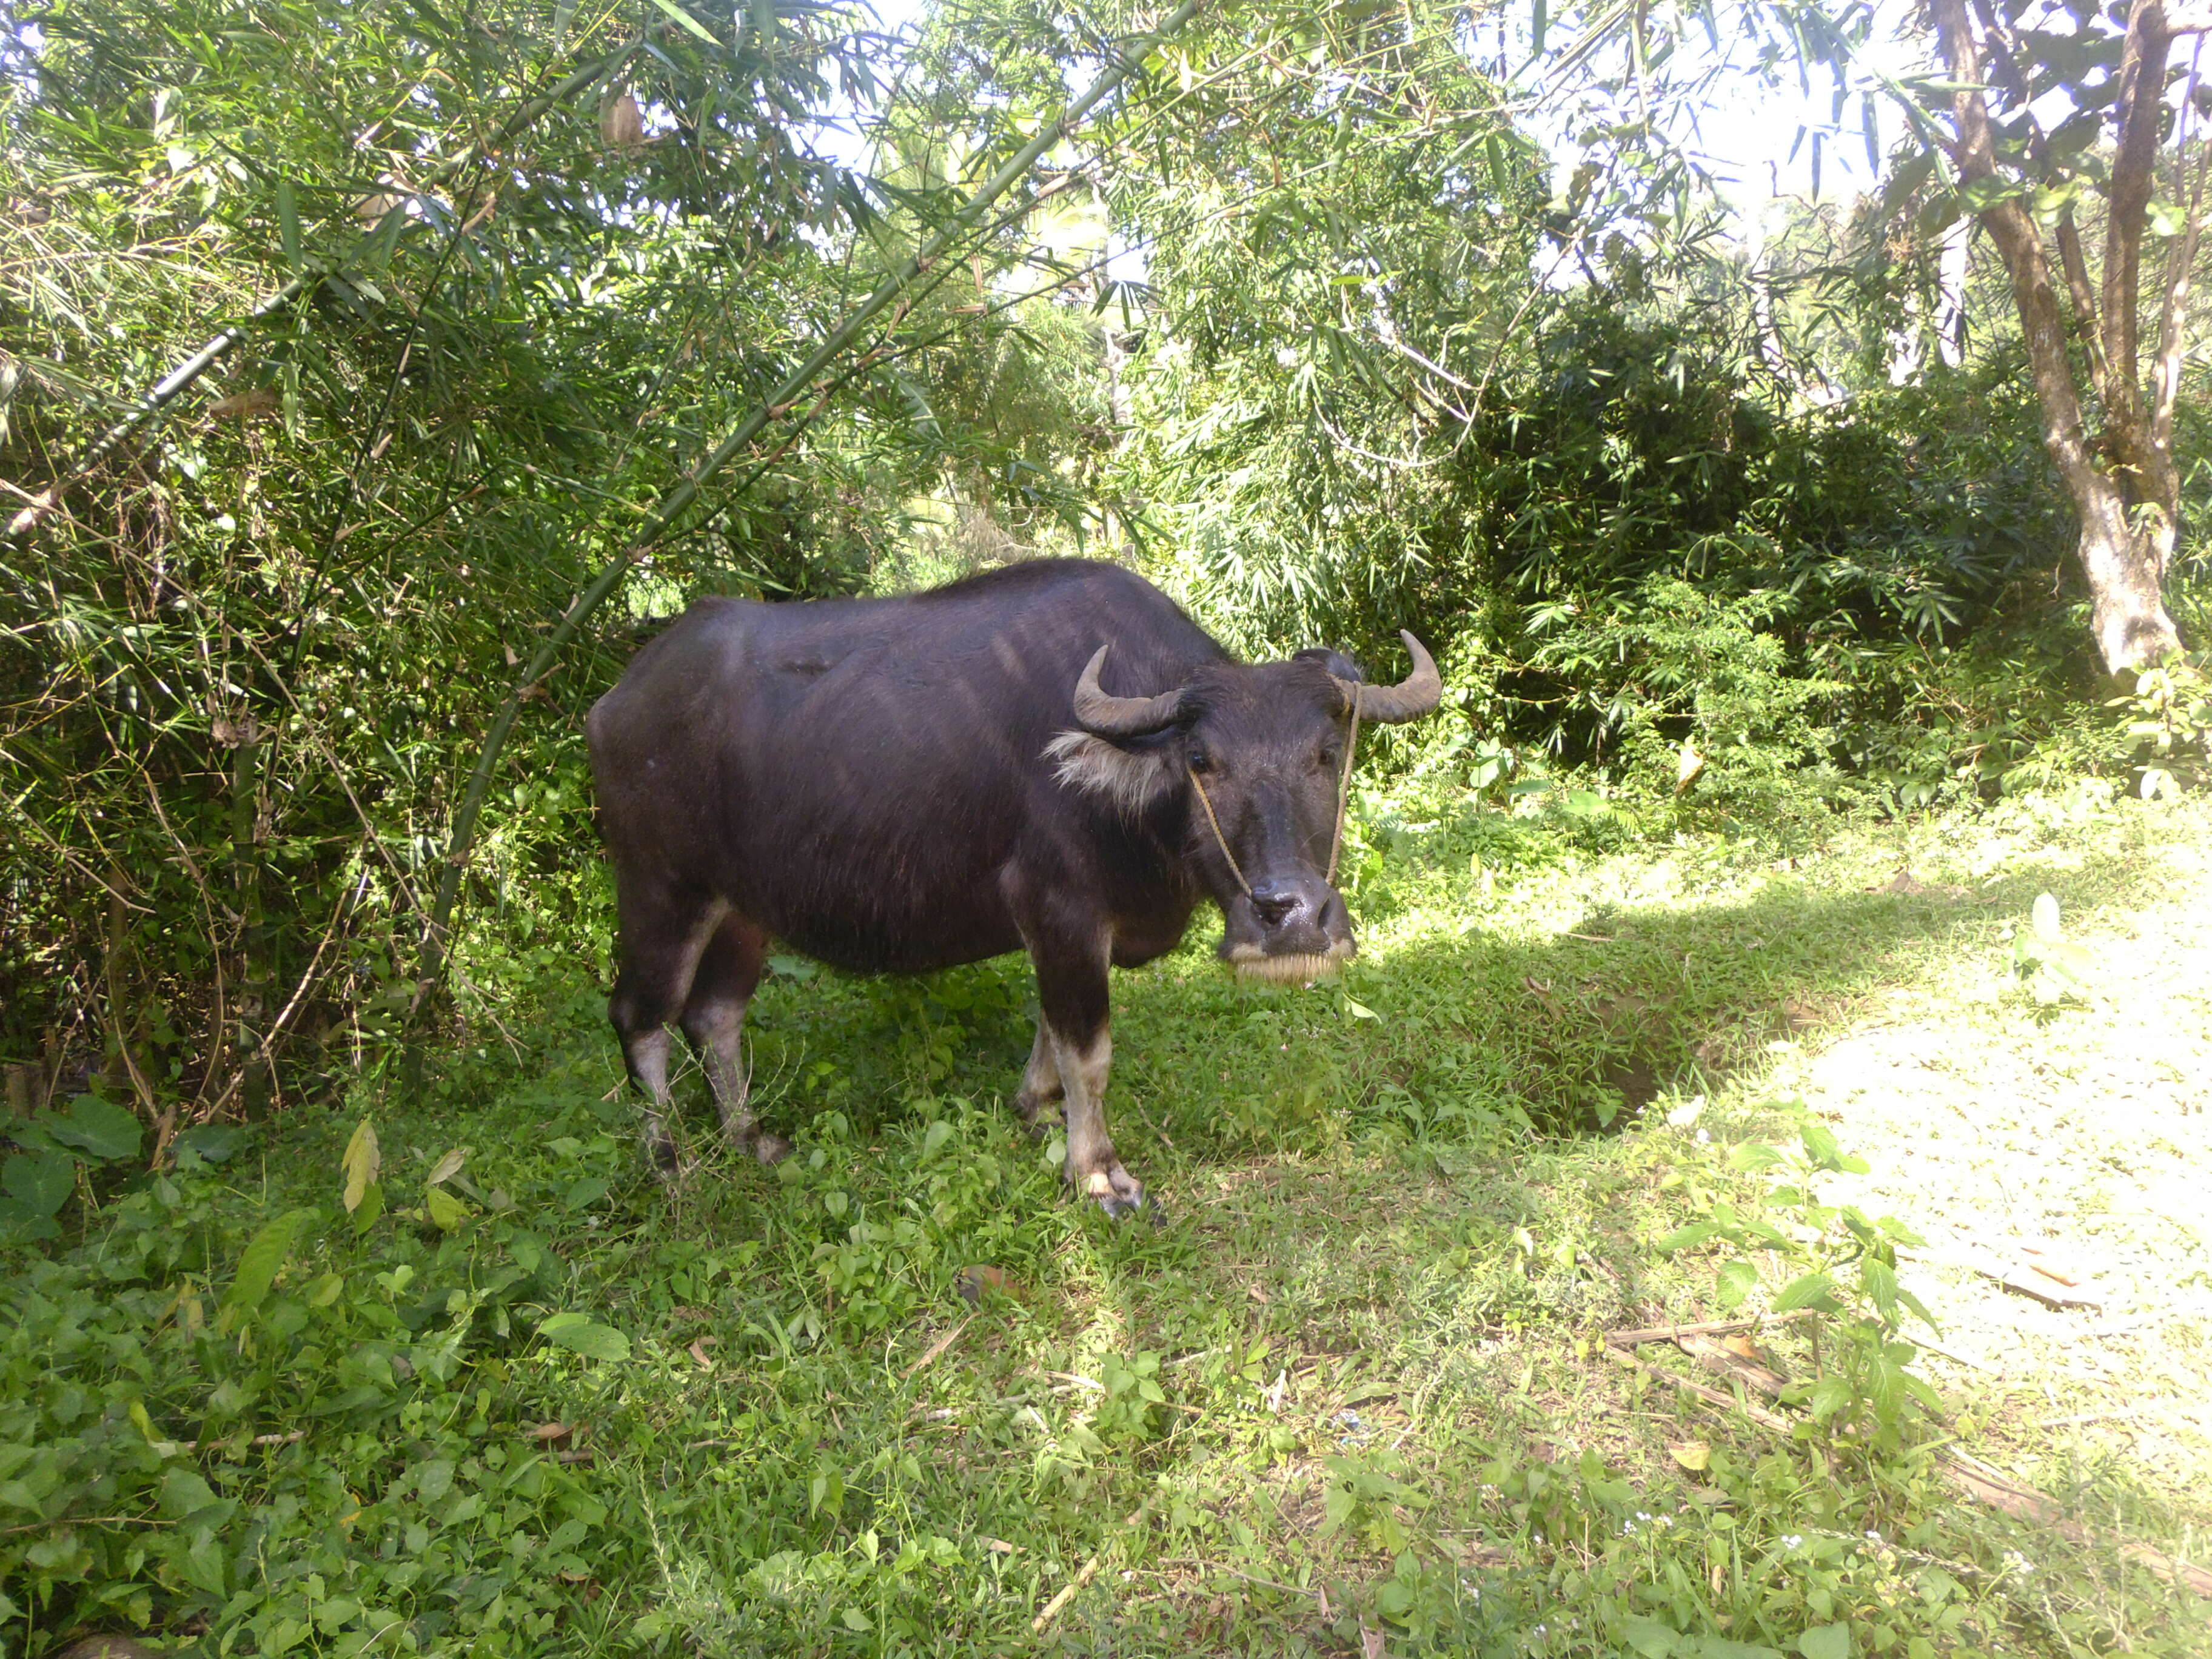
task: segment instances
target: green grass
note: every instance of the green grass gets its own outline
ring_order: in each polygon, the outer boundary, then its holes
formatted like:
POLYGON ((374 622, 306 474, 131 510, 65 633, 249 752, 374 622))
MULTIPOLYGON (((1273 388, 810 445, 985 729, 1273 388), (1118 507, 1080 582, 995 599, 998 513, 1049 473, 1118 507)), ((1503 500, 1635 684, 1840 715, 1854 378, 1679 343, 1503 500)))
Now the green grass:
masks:
MULTIPOLYGON (((1370 1630, 1394 1653, 1698 1656, 2203 1651, 2204 1605, 2114 1554, 2116 1531, 2184 1553, 2208 1520, 2185 1427, 2154 1457, 2069 1452, 2031 1371, 2004 1384, 1923 1356, 1942 1409, 1860 1407, 1780 1433, 1608 1360, 1605 1330, 1712 1313, 1723 1248, 1654 1248, 1686 1223, 1723 1214, 1802 1220, 1735 1148, 1826 1129, 1872 1161, 1868 1201, 1914 1157, 1911 1119, 1839 1122, 1797 1067, 1834 1032, 1904 998, 1932 1028, 2024 1042, 2087 1017, 2011 989, 2008 927, 2047 890, 2082 927, 2159 902, 2172 848, 2212 848, 2205 811, 2075 802, 1887 827, 1839 824, 1824 843, 1638 842, 1586 825, 1544 830, 1489 817, 1372 828, 1357 898, 1367 954, 1341 986, 1300 994, 1234 986, 1193 948, 1118 985, 1112 1120, 1122 1156, 1169 1207, 1164 1226, 1117 1225, 1060 1197, 1053 1166, 1000 1108, 1028 1048, 1027 974, 1006 963, 896 987, 780 973, 754 1005, 756 1086, 799 1156, 772 1172, 720 1157, 696 1075, 686 1080, 701 1170, 673 1196, 644 1180, 593 985, 580 981, 508 1043, 457 1054, 426 1096, 295 1109, 239 1154, 108 1194, 47 1252, 14 1258, 0 1437, 0 1543, 9 1650, 36 1656, 87 1630, 138 1630, 224 1653, 1358 1654, 1370 1630), (1953 1437, 2051 1490, 2098 1529, 2087 1543, 1969 1505, 1943 1483, 1935 1447, 1953 1437), (382 1139, 381 1215, 359 1228, 341 1206, 341 1155, 364 1115, 382 1139), (282 1264, 264 1296, 236 1286, 255 1236, 282 1264), (468 1153, 433 1208, 425 1180, 456 1146, 468 1153), (960 1288, 975 1266, 998 1270, 972 1307, 960 1288)), ((1772 1334, 1765 1352, 1793 1376, 1843 1365, 1842 1322, 1818 1360, 1804 1323, 1772 1334)), ((2163 1326, 2179 1379, 2212 1378, 2197 1302, 2163 1326)), ((1781 1252, 1753 1252, 1752 1307, 1788 1278, 1781 1252)))

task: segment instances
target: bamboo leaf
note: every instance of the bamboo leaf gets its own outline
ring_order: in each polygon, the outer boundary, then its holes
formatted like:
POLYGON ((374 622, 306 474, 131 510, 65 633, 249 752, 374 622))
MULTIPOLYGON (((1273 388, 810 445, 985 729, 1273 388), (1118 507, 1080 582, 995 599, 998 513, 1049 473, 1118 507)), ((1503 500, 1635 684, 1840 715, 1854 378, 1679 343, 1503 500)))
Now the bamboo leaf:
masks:
POLYGON ((657 8, 681 27, 703 42, 710 46, 719 46, 714 35, 687 11, 672 0, 652 0, 657 8))

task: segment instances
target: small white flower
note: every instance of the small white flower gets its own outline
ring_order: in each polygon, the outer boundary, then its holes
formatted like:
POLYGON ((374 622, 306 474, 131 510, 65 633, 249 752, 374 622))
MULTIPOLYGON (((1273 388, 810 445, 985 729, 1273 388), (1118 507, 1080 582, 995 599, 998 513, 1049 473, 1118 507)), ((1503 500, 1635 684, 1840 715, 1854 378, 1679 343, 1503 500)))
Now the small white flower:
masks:
POLYGON ((1694 1139, 1697 1144, 1703 1145, 1710 1143, 1711 1138, 1709 1131, 1702 1126, 1696 1129, 1694 1139))
POLYGON ((1802 1535, 1795 1534, 1786 1534, 1781 1540, 1785 1547, 1793 1551, 1802 1547, 1804 1540, 1802 1535))

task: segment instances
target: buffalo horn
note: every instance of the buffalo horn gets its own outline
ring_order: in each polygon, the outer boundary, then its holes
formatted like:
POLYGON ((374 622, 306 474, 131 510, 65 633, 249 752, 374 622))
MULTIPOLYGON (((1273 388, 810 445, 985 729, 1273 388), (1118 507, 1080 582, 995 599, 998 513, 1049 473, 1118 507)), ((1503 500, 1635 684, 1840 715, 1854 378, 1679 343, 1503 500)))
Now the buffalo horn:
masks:
POLYGON ((1183 694, 1180 689, 1149 697, 1121 697, 1103 692, 1097 677, 1110 645, 1103 643, 1087 663, 1073 694, 1073 712, 1078 724, 1086 732, 1104 738, 1132 738, 1158 732, 1176 720, 1183 694))
POLYGON ((1414 669, 1406 679, 1394 686, 1369 685, 1338 678, 1335 682, 1346 699, 1347 708, 1356 707, 1362 720, 1383 723, 1401 723, 1431 714, 1440 702, 1442 690, 1441 678, 1431 655, 1411 633, 1401 629, 1401 635, 1411 655, 1414 669))

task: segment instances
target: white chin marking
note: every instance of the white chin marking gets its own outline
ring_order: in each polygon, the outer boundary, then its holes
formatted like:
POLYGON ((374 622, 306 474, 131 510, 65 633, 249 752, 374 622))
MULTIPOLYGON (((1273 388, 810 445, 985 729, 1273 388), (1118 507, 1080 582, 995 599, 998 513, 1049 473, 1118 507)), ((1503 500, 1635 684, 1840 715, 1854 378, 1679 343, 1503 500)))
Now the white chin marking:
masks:
POLYGON ((1231 963, 1237 978, 1281 983, 1304 983, 1334 975, 1345 957, 1340 955, 1297 953, 1279 955, 1241 957, 1231 963))

